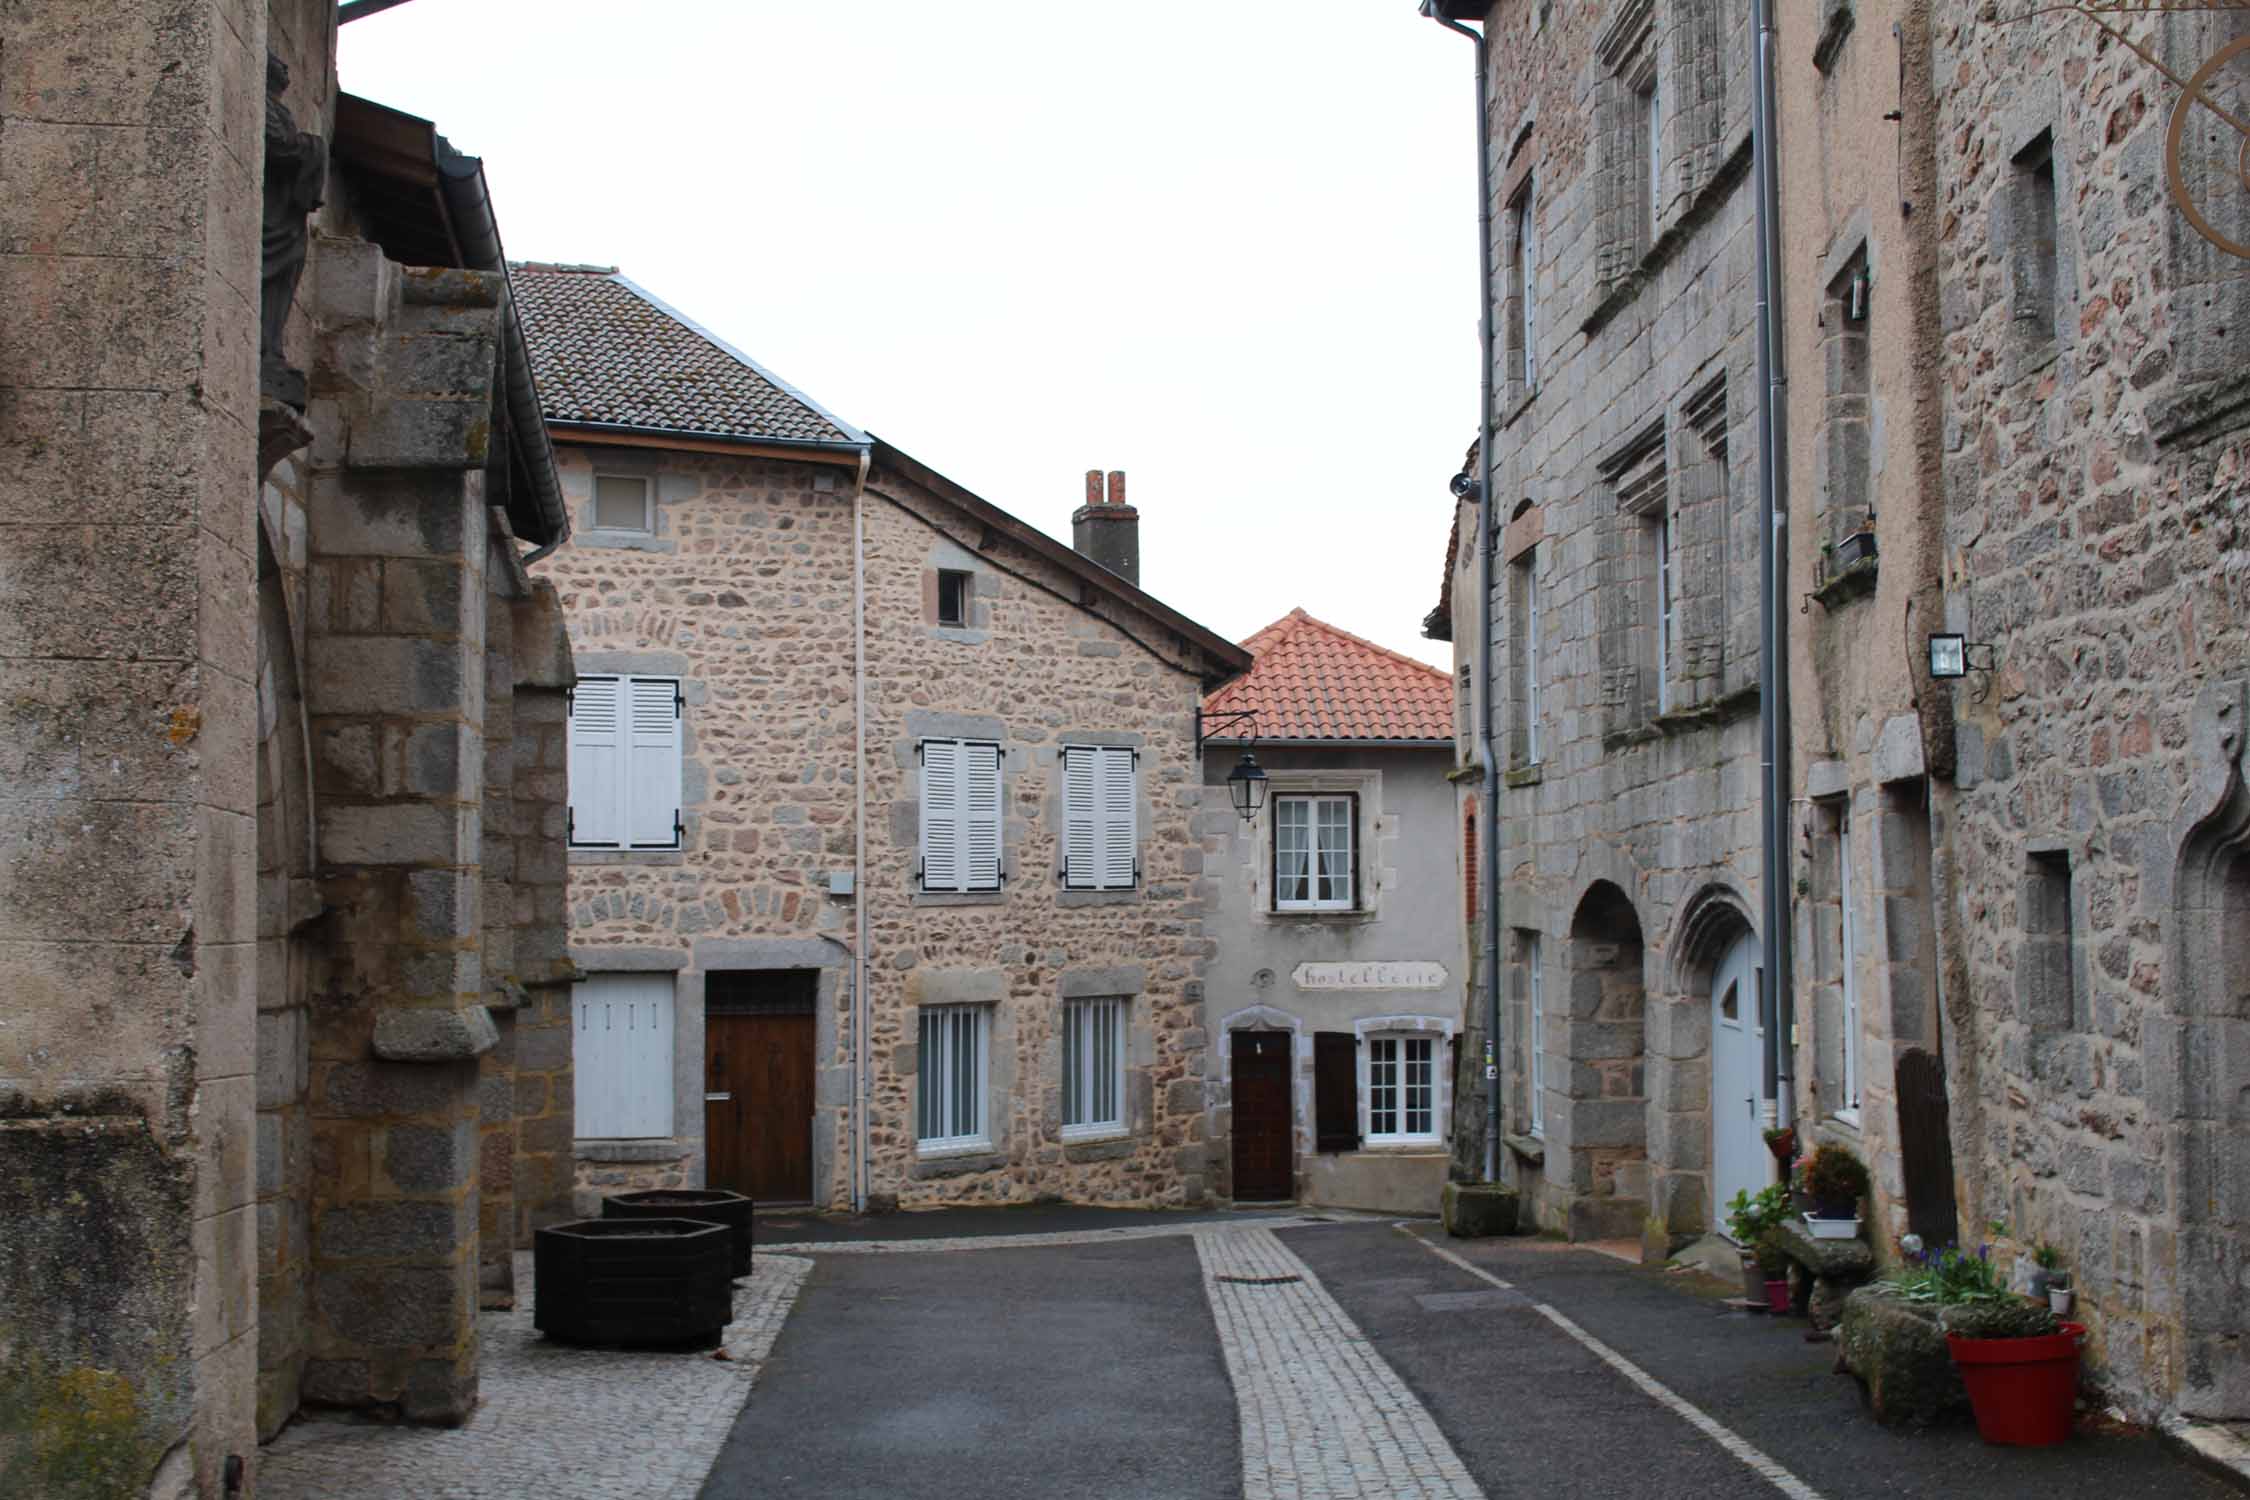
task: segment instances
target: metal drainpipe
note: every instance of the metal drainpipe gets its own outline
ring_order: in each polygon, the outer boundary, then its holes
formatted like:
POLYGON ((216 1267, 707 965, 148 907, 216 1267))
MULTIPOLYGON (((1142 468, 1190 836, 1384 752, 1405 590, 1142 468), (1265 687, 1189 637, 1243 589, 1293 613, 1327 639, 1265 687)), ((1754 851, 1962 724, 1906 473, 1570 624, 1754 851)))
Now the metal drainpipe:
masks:
POLYGON ((1492 438, 1495 422, 1495 323, 1492 310, 1493 265, 1488 60, 1487 41, 1481 33, 1440 13, 1437 0, 1423 0, 1420 14, 1469 39, 1474 44, 1479 245, 1480 420, 1478 450, 1478 674, 1476 746, 1485 811, 1485 835, 1481 842, 1485 914, 1482 963, 1487 995, 1487 1043, 1492 1059, 1485 1082, 1486 1122, 1483 1177, 1488 1184, 1498 1182, 1501 1094, 1498 1066, 1504 1056, 1499 958, 1502 915, 1498 762, 1492 743, 1492 571, 1498 539, 1495 527, 1492 438))
POLYGON ((1789 829, 1791 754, 1788 678, 1788 568, 1784 455, 1786 379, 1779 345, 1778 158, 1775 148, 1775 42, 1771 0, 1752 0, 1752 22, 1757 42, 1752 110, 1759 405, 1759 494, 1767 524, 1761 528, 1761 702, 1763 858, 1761 876, 1764 932, 1762 1017, 1765 1027, 1762 1074, 1763 1118, 1768 1127, 1779 1125, 1791 1072, 1788 1031, 1793 1029, 1792 947, 1788 930, 1790 866, 1789 829))
POLYGON ((852 1206, 854 1213, 865 1213, 871 1184, 867 1114, 869 1049, 867 1039, 872 1007, 867 992, 869 926, 867 908, 866 603, 864 504, 867 477, 871 464, 871 448, 859 451, 853 494, 854 694, 855 731, 854 750, 855 837, 853 889, 854 942, 852 956, 852 1116, 850 1138, 852 1161, 852 1206))

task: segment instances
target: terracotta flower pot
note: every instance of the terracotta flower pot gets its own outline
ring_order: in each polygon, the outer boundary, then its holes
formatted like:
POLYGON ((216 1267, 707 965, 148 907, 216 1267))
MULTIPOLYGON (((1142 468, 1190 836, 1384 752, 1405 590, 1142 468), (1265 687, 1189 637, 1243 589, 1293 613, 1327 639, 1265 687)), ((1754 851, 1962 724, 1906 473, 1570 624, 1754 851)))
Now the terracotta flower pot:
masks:
POLYGON ((2056 1334, 2026 1338, 1976 1339, 1947 1334, 1947 1343, 1967 1389, 1980 1438, 1992 1445, 2053 1446, 2070 1437, 2078 1382, 2079 1346, 2087 1330, 2078 1323, 2064 1323, 2056 1334))

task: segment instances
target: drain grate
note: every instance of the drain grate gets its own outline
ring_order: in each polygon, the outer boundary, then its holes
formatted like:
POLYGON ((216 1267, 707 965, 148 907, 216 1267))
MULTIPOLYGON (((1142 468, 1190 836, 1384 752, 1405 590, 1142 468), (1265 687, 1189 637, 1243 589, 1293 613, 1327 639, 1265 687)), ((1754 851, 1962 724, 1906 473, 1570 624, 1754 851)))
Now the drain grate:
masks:
POLYGON ((1273 1276, 1252 1276, 1221 1274, 1214 1277, 1218 1282, 1237 1285, 1258 1286, 1271 1286, 1303 1282, 1303 1276, 1295 1274, 1289 1274, 1273 1276))

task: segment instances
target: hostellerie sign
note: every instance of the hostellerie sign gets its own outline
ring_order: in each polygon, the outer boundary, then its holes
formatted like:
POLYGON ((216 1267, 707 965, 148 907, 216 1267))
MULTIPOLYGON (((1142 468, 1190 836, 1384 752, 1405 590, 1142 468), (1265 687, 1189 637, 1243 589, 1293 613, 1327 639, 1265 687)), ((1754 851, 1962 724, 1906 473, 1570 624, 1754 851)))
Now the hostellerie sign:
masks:
POLYGON ((1294 984, 1301 990, 1422 990, 1443 988, 1448 976, 1443 964, 1426 961, 1370 961, 1366 962, 1308 962, 1298 965, 1292 975, 1294 984))

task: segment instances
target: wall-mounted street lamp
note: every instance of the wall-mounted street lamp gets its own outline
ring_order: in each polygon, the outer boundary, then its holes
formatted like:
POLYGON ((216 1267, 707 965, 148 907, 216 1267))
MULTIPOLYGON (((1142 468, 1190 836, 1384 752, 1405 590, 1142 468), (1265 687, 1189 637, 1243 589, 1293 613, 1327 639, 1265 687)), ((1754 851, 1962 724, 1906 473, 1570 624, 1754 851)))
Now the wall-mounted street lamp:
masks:
POLYGON ((1986 643, 1971 643, 1960 633, 1932 633, 1927 639, 1929 675, 1934 679, 1958 679, 1966 677, 1971 670, 1990 671, 1993 667, 1993 646, 1986 643))
POLYGON ((1239 817, 1246 822, 1254 820, 1263 804, 1268 788, 1267 773, 1256 763, 1253 751, 1256 709, 1206 715, 1200 705, 1196 711, 1196 748, 1199 755, 1213 728, 1248 723, 1253 726, 1241 758, 1227 778, 1230 799, 1239 817))

